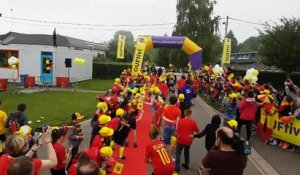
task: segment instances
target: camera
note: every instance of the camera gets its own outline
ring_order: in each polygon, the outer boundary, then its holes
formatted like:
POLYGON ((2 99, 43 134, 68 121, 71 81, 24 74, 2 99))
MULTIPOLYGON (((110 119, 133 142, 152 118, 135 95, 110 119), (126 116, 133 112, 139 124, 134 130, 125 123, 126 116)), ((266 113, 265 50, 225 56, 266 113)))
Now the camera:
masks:
POLYGON ((37 127, 35 131, 35 132, 39 133, 43 133, 47 131, 49 127, 48 125, 42 125, 44 126, 37 127))

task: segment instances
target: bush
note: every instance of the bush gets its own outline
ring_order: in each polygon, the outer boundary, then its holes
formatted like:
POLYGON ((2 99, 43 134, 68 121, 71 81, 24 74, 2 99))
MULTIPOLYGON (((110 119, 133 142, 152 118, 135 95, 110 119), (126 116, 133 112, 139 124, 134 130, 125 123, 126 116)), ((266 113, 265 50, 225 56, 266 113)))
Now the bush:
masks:
MULTIPOLYGON (((274 72, 264 71, 260 71, 258 77, 258 83, 260 84, 264 84, 270 82, 273 86, 275 88, 281 90, 284 88, 284 84, 283 84, 286 79, 286 77, 284 73, 282 72, 274 72)), ((298 73, 293 73, 295 74, 291 74, 291 78, 295 84, 299 86, 300 84, 300 74, 298 73)), ((246 73, 246 71, 244 70, 235 70, 233 71, 235 75, 235 76, 239 76, 244 77, 246 73)))
POLYGON ((108 62, 102 63, 98 62, 100 63, 95 62, 97 63, 93 63, 93 78, 102 79, 113 79, 120 76, 120 75, 124 69, 131 68, 131 63, 114 63, 108 62))

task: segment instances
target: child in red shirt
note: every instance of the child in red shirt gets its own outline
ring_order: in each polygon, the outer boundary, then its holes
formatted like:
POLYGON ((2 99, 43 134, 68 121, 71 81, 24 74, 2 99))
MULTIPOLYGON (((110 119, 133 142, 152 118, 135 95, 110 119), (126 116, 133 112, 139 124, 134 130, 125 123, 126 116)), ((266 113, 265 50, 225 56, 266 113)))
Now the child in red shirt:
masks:
POLYGON ((172 175, 174 171, 174 163, 173 163, 171 158, 167 152, 166 150, 166 146, 163 142, 159 140, 158 136, 159 134, 159 130, 156 128, 152 128, 150 131, 150 139, 152 140, 150 144, 146 146, 146 150, 145 159, 147 163, 151 163, 153 167, 153 174, 158 175, 172 175))

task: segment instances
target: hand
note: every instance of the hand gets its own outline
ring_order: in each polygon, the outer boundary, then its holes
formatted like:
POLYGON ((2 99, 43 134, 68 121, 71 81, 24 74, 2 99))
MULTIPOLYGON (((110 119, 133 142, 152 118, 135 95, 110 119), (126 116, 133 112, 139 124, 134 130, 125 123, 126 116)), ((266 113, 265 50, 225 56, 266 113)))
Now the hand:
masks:
POLYGON ((73 148, 72 145, 67 151, 67 153, 71 153, 71 152, 73 148))
POLYGON ((46 143, 47 142, 48 142, 52 140, 51 133, 52 135, 52 128, 50 127, 45 131, 47 132, 43 133, 42 137, 46 143))

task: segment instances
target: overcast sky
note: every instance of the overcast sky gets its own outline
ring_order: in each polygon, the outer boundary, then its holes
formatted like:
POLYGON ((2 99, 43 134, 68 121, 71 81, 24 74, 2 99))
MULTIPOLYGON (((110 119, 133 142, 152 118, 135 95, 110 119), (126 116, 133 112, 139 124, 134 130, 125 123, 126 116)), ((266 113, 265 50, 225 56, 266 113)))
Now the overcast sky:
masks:
MULTIPOLYGON (((47 21, 93 24, 118 25, 136 25, 145 24, 172 23, 176 23, 176 4, 177 0, 0 0, 0 12, 3 16, 0 20, 0 35, 11 31, 11 24, 10 19, 4 17, 11 17, 11 9, 13 9, 12 17, 19 18, 47 21)), ((52 34, 54 27, 56 27, 59 34, 97 42, 107 41, 111 39, 115 31, 122 29, 131 30, 135 37, 141 34, 154 35, 171 35, 173 27, 173 25, 156 26, 130 27, 106 26, 101 27, 74 25, 69 25, 42 23, 17 20, 13 25, 13 31, 23 33, 33 33, 52 34)), ((290 17, 300 17, 300 0, 218 0, 215 10, 215 15, 219 15, 224 19, 227 15, 234 18, 260 23, 267 21, 277 21, 281 16, 290 17)), ((229 20, 229 27, 234 33, 240 43, 249 37, 258 35, 257 29, 261 29, 261 25, 255 25, 229 20)), ((220 25, 220 34, 224 36, 224 25, 220 25)))

